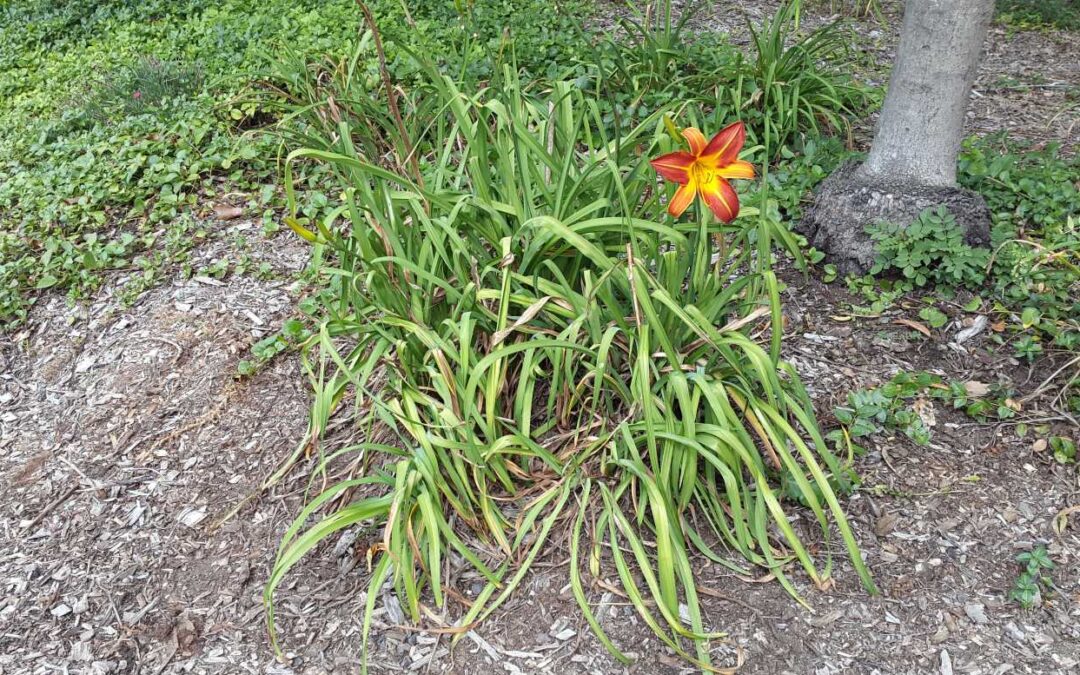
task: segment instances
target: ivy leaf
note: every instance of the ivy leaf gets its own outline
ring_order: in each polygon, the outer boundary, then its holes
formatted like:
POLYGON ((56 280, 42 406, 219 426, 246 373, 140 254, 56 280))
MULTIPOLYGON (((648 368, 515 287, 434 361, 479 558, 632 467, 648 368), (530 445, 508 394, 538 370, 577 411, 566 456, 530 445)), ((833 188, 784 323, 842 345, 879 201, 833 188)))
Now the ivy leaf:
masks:
POLYGON ((945 313, 935 307, 928 307, 923 309, 919 312, 919 316, 933 328, 940 328, 948 322, 949 318, 945 313))
POLYGON ((41 290, 49 288, 59 283, 59 279, 51 274, 45 274, 39 279, 35 285, 35 289, 41 290))
POLYGON ((1024 328, 1027 329, 1035 325, 1038 321, 1041 315, 1040 311, 1036 308, 1032 307, 1025 307, 1021 315, 1021 321, 1024 328))

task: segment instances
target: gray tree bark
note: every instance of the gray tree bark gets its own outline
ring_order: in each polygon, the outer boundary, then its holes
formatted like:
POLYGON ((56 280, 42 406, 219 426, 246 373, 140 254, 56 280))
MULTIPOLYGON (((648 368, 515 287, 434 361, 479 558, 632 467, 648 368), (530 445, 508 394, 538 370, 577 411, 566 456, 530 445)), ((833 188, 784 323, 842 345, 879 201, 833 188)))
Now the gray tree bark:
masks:
POLYGON ((956 186, 956 161, 963 135, 964 117, 994 6, 994 0, 907 0, 896 59, 869 155, 863 165, 843 168, 825 181, 799 227, 817 248, 825 252, 844 272, 864 273, 873 263, 873 246, 865 232, 866 226, 881 221, 909 224, 926 208, 945 204, 965 231, 969 244, 989 243, 989 212, 980 196, 956 186))

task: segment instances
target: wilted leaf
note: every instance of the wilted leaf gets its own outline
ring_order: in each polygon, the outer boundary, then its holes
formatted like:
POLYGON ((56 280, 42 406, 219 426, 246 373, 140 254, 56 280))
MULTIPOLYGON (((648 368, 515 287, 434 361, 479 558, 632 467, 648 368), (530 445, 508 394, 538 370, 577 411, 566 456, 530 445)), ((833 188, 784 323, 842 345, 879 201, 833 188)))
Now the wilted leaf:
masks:
POLYGON ((930 637, 931 643, 938 644, 948 639, 949 635, 949 630, 945 624, 941 624, 935 633, 930 637))
POLYGON ((926 325, 919 322, 907 319, 894 319, 893 324, 903 325, 913 329, 921 333, 927 337, 931 337, 932 334, 930 330, 926 325))
POLYGON ((220 220, 231 220, 242 216, 244 212, 240 207, 225 205, 218 205, 213 208, 216 217, 220 220))
POLYGON ((964 383, 964 387, 968 396, 974 398, 980 398, 986 396, 989 392, 990 388, 988 384, 974 380, 971 380, 964 383))
POLYGON ((185 509, 178 519, 181 523, 188 527, 194 528, 195 527, 206 518, 207 514, 205 510, 194 508, 188 508, 190 509, 185 509))
POLYGON ((989 618, 986 616, 984 604, 979 603, 970 603, 965 605, 965 613, 972 622, 979 624, 984 624, 989 622, 989 618))
POLYGON ((830 625, 844 616, 843 612, 839 610, 835 610, 824 615, 810 619, 809 621, 810 625, 818 628, 830 625))
POLYGON ((663 122, 670 137, 677 143, 683 143, 680 131, 672 120, 670 114, 665 114, 663 118, 663 122))
POLYGON ((967 327, 957 332, 953 339, 954 343, 959 345, 974 337, 983 331, 987 324, 987 319, 985 315, 980 315, 974 318, 967 327))
POLYGON ((492 339, 492 348, 501 343, 510 333, 527 324, 536 316, 551 299, 551 296, 544 296, 529 306, 515 322, 509 327, 495 333, 492 339))
POLYGON ((885 513, 876 520, 874 528, 875 534, 880 537, 885 536, 894 531, 899 520, 898 516, 892 513, 885 513))
POLYGON ((307 241, 314 243, 319 243, 320 240, 316 234, 299 223, 299 221, 291 217, 285 217, 285 221, 289 228, 293 230, 299 236, 307 241))
POLYGON ((1080 505, 1074 505, 1066 508, 1056 514, 1052 524, 1054 531, 1059 535, 1063 534, 1068 525, 1068 516, 1074 513, 1080 512, 1080 505))
POLYGON ((929 398, 920 397, 913 402, 912 407, 921 420, 927 430, 936 425, 936 418, 933 403, 929 398))
POLYGON ((186 653, 189 653, 195 646, 199 636, 198 630, 192 621, 187 611, 185 611, 176 619, 174 638, 178 647, 186 653))

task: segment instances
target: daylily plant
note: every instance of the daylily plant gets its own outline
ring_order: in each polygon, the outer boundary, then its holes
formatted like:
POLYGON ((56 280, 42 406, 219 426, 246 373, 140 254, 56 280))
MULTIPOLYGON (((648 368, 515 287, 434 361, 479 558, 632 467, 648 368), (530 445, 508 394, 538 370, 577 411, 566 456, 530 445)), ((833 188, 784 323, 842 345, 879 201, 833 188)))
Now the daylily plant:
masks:
POLYGON ((668 205, 668 213, 677 218, 686 210, 698 194, 717 218, 727 223, 735 219, 739 211, 738 197, 726 179, 752 179, 755 175, 754 166, 748 162, 738 159, 738 155, 744 144, 746 135, 743 122, 739 121, 727 126, 707 142, 703 134, 697 128, 687 127, 681 132, 691 151, 676 151, 651 160, 651 164, 660 176, 681 185, 668 205))

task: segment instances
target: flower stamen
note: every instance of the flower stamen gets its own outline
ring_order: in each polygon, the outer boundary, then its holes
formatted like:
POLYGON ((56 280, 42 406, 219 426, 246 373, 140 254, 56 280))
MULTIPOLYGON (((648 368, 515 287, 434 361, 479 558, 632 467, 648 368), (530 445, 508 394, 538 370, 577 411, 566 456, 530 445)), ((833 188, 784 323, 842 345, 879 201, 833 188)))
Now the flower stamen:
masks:
POLYGON ((668 212, 677 219, 696 198, 700 197, 718 219, 729 223, 738 215, 739 207, 738 197, 726 179, 752 179, 755 175, 753 165, 738 159, 738 154, 745 141, 745 128, 742 122, 735 122, 721 130, 706 144, 700 131, 692 127, 684 129, 682 133, 691 151, 677 151, 651 160, 651 165, 663 178, 673 181, 681 186, 668 204, 668 212))

